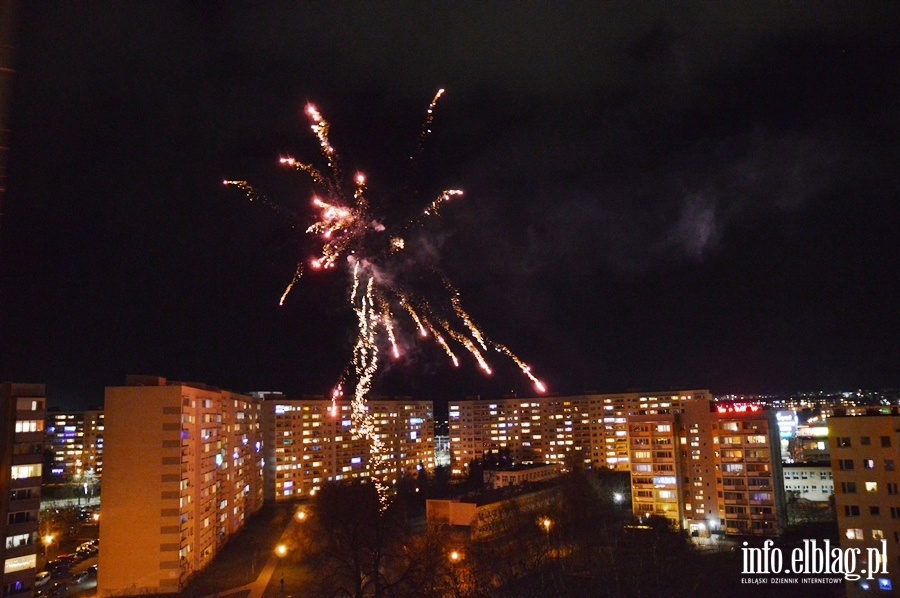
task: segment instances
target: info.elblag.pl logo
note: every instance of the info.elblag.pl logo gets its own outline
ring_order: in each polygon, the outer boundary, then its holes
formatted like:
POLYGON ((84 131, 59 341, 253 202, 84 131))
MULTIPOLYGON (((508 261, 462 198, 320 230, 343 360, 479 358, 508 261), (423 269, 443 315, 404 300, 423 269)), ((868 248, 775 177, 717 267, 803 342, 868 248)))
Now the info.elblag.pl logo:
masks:
MULTIPOLYGON (((867 547, 863 555, 863 549, 853 547, 842 549, 838 546, 831 546, 830 540, 823 540, 821 547, 818 540, 805 539, 802 547, 797 547, 790 551, 789 562, 782 549, 774 546, 773 540, 766 540, 761 548, 748 547, 748 542, 743 542, 742 555, 743 575, 778 575, 782 576, 795 575, 841 575, 845 580, 856 581, 865 575, 867 580, 872 580, 881 575, 887 575, 887 541, 882 538, 880 547, 867 547)), ((809 581, 799 578, 778 578, 780 583, 809 583, 809 581)), ((879 583, 884 582, 889 585, 891 580, 879 578, 879 583)))

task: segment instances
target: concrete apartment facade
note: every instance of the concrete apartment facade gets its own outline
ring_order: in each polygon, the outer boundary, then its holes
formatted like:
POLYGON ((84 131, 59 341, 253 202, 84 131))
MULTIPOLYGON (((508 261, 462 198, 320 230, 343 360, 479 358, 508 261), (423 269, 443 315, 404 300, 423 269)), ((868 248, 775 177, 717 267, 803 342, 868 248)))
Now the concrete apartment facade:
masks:
POLYGON ((51 474, 66 480, 79 479, 89 471, 99 480, 102 475, 102 460, 104 436, 104 413, 100 410, 91 410, 87 411, 56 411, 48 413, 46 429, 46 448, 54 453, 51 474))
POLYGON ((795 463, 783 464, 784 486, 786 495, 789 499, 792 495, 799 499, 817 502, 827 502, 834 493, 834 486, 833 475, 830 463, 825 462, 821 463, 795 463))
POLYGON ((366 439, 354 438, 351 427, 351 407, 349 401, 339 401, 334 411, 331 400, 322 398, 290 399, 276 393, 262 393, 264 438, 272 440, 266 445, 265 494, 267 499, 286 500, 311 496, 327 482, 376 475, 390 485, 405 476, 415 475, 421 469, 432 471, 435 464, 433 403, 429 401, 418 401, 407 398, 393 400, 371 399, 367 403, 373 422, 375 432, 383 443, 385 458, 382 468, 370 473, 368 468, 370 447, 366 439))
POLYGON ((692 536, 705 537, 717 532, 733 535, 778 536, 786 526, 786 511, 778 432, 773 412, 757 405, 718 403, 701 399, 684 402, 680 410, 652 415, 636 415, 628 417, 628 434, 631 456, 632 494, 633 509, 636 516, 658 515, 668 518, 676 528, 687 530, 692 536))
POLYGON ((827 420, 832 458, 836 510, 841 548, 845 550, 852 548, 860 549, 863 557, 868 554, 867 549, 883 549, 887 558, 883 566, 860 559, 857 569, 871 570, 877 567, 878 573, 864 575, 860 580, 849 580, 845 582, 848 597, 863 596, 888 596, 900 593, 900 488, 900 407, 869 409, 866 414, 853 416, 838 412, 827 420))
POLYGON ((449 402, 449 427, 452 471, 454 475, 465 475, 470 461, 481 458, 487 453, 508 449, 516 460, 528 463, 550 463, 565 465, 577 462, 597 468, 604 467, 620 471, 629 471, 629 454, 627 424, 627 416, 667 413, 689 400, 712 399, 708 390, 617 393, 613 394, 587 394, 563 397, 505 398, 497 400, 471 399, 449 402))
POLYGON ((260 402, 254 398, 196 383, 167 382, 164 378, 129 376, 125 386, 105 389, 105 434, 103 488, 103 522, 100 529, 98 596, 178 593, 191 576, 208 565, 224 542, 243 525, 246 518, 263 506, 263 451, 260 402))
POLYGON ((38 531, 42 474, 43 443, 46 412, 45 386, 40 384, 3 383, 0 387, 0 493, 0 536, 4 540, 0 547, 0 561, 3 565, 1 590, 2 595, 29 598, 34 592, 39 535, 38 531))

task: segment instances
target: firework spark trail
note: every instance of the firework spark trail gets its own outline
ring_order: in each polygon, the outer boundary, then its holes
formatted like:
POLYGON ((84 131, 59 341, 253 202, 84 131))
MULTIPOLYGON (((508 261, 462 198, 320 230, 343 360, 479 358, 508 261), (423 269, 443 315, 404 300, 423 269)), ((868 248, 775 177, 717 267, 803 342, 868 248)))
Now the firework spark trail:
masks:
POLYGON ((236 187, 244 192, 249 201, 261 203, 273 211, 286 218, 289 222, 292 228, 297 229, 300 219, 296 214, 269 200, 266 196, 259 193, 246 181, 240 180, 224 180, 222 185, 236 187))
POLYGON ((285 289, 280 299, 279 304, 281 306, 283 306, 286 299, 292 289, 294 285, 301 277, 303 273, 302 263, 298 263, 295 273, 293 277, 290 282, 285 289))
POLYGON ((380 321, 385 330, 392 349, 392 353, 395 359, 399 358, 400 354, 396 339, 394 328, 394 321, 391 309, 386 299, 381 295, 376 295, 380 314, 380 321))
POLYGON ((421 337, 426 337, 427 333, 426 329, 423 325, 423 323, 419 316, 405 298, 401 294, 400 297, 401 304, 406 310, 418 328, 421 337))
MULTIPOLYGON (((438 271, 419 265, 419 259, 406 259, 415 252, 401 234, 424 223, 424 219, 438 216, 443 205, 464 193, 457 189, 445 189, 425 210, 402 224, 387 229, 371 211, 366 194, 366 177, 357 172, 349 184, 340 177, 337 154, 329 139, 329 124, 314 105, 307 103, 305 110, 330 172, 329 178, 311 165, 286 156, 279 159, 282 165, 307 174, 322 195, 311 197, 318 219, 305 230, 321 240, 320 254, 308 262, 313 270, 332 269, 344 258, 352 267, 352 281, 349 298, 357 320, 357 337, 351 362, 344 371, 332 393, 332 416, 338 416, 337 401, 344 396, 344 389, 352 385, 351 420, 354 436, 365 439, 369 447, 368 468, 378 490, 382 510, 386 505, 388 488, 383 482, 387 453, 366 403, 380 365, 379 346, 389 344, 396 359, 400 357, 396 333, 403 330, 395 326, 392 308, 398 305, 407 313, 423 338, 430 333, 456 367, 460 362, 444 335, 470 352, 487 375, 493 373, 482 352, 492 348, 512 360, 540 393, 547 391, 545 385, 531 372, 531 368, 505 346, 488 339, 463 308, 457 291, 438 271), (433 301, 426 298, 433 295, 439 300, 433 301)), ((251 201, 260 201, 290 216, 293 224, 297 218, 260 195, 245 181, 223 181, 242 190, 251 201)), ((429 106, 420 139, 422 145, 430 132, 435 108, 444 91, 440 89, 429 106)), ((298 264, 295 274, 281 298, 281 304, 303 273, 302 264, 298 264)))
MULTIPOLYGON (((422 125, 419 141, 418 150, 418 154, 421 154, 424 150, 426 140, 431 131, 431 126, 433 122, 435 110, 438 102, 446 90, 441 87, 436 93, 429 105, 427 110, 425 119, 422 125)), ((410 156, 410 160, 415 161, 416 155, 410 156)))
POLYGON ((321 115, 318 110, 313 104, 310 103, 305 106, 305 111, 312 122, 310 126, 319 141, 322 154, 325 156, 329 166, 335 178, 338 178, 336 154, 334 149, 329 140, 328 136, 330 125, 321 115))
MULTIPOLYGON (((389 488, 385 485, 382 478, 387 457, 381 436, 376 433, 374 416, 370 413, 366 402, 378 365, 377 327, 382 318, 375 308, 374 277, 369 276, 366 285, 366 293, 361 296, 359 308, 354 306, 358 317, 359 333, 354 354, 354 366, 357 379, 357 384, 351 406, 351 422, 354 435, 365 440, 369 446, 368 467, 370 476, 374 481, 382 510, 386 508, 389 488)), ((359 275, 356 267, 355 274, 359 275)))
POLYGON ((424 211, 423 216, 431 216, 439 214, 440 208, 442 204, 448 201, 453 197, 463 195, 463 190, 450 189, 448 190, 444 190, 424 211))
POLYGON ((460 300, 458 296, 455 295, 451 297, 451 303, 456 314, 464 323, 469 330, 472 336, 485 351, 488 348, 482 333, 478 327, 474 323, 466 312, 462 309, 460 300))
POLYGON ((455 367, 459 367, 459 361, 457 357, 443 337, 427 319, 423 318, 423 321, 431 334, 432 334, 438 344, 443 348, 445 352, 450 358, 454 366, 455 367))
POLYGON ((510 350, 506 346, 499 343, 492 342, 492 344, 496 350, 510 358, 533 383, 536 390, 541 393, 547 392, 545 384, 532 374, 530 366, 524 362, 510 350))
POLYGON ((284 157, 279 159, 279 163, 284 164, 296 170, 307 173, 315 183, 324 187, 330 187, 330 182, 324 178, 320 172, 311 165, 299 162, 291 157, 284 157))
POLYGON ((486 374, 491 375, 493 371, 482 354, 470 339, 455 330, 446 321, 440 320, 438 321, 451 338, 465 347, 475 358, 481 368, 486 374))

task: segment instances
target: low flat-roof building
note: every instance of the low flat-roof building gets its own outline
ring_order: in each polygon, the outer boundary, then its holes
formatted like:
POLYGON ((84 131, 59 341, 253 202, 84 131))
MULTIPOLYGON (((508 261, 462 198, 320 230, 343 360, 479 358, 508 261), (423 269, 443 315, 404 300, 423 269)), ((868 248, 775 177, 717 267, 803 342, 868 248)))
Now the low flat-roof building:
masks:
POLYGON ((784 489, 787 499, 795 498, 817 502, 827 502, 834 493, 834 484, 831 466, 827 461, 817 463, 791 463, 783 464, 784 489))
POLYGON ((551 480, 561 476, 561 466, 557 464, 525 464, 507 468, 484 470, 483 475, 484 483, 487 488, 495 489, 523 484, 527 482, 538 482, 551 480))

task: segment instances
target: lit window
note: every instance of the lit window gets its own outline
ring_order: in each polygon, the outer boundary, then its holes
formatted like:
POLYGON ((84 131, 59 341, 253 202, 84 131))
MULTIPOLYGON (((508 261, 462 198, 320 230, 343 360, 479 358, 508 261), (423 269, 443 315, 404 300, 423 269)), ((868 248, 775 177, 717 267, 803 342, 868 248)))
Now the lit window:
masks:
POLYGON ((848 539, 853 540, 863 540, 864 538, 862 529, 856 528, 848 528, 845 534, 848 539))

